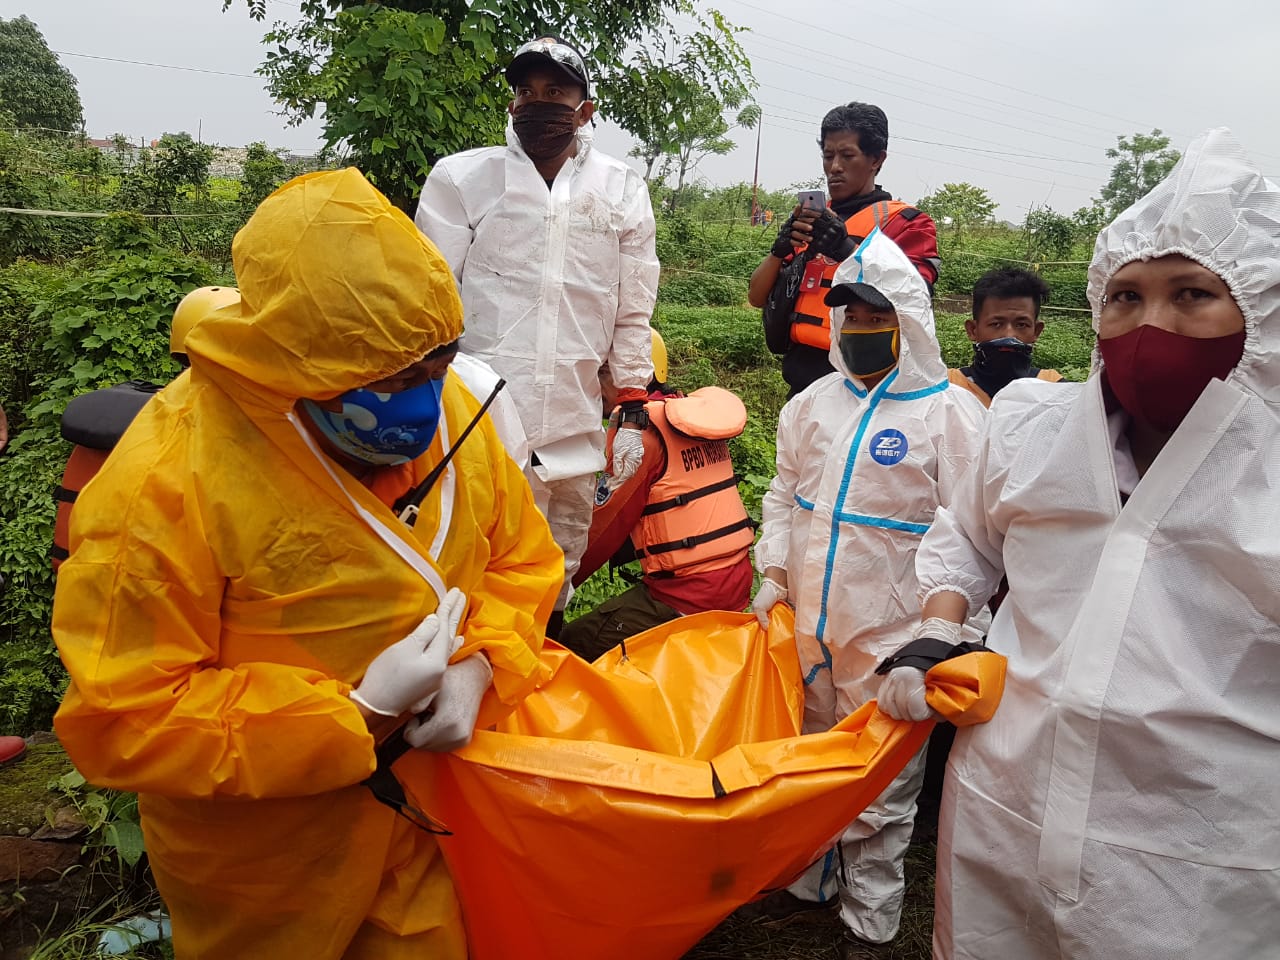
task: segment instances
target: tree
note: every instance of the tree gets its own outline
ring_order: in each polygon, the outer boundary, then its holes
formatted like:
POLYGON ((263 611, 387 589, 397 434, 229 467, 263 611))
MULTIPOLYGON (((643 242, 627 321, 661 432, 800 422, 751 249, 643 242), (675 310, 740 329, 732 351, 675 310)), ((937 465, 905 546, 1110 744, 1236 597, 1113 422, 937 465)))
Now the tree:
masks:
POLYGON ((1075 226, 1071 218, 1057 213, 1046 206, 1029 209, 1023 228, 1027 241, 1027 260, 1034 261, 1065 258, 1069 255, 1075 238, 1075 226))
MULTIPOLYGON (((39 144, 21 132, 4 129, 12 125, 11 116, 0 111, 0 206, 19 208, 43 208, 53 188, 50 177, 42 172, 39 144)), ((44 217, 0 213, 0 264, 8 264, 18 257, 43 254, 50 239, 50 225, 44 217)))
POLYGON ((1099 200, 1095 199, 1091 205, 1077 209, 1071 218, 1076 239, 1087 243, 1092 244, 1101 230, 1109 221, 1106 209, 1099 200))
MULTIPOLYGON (((163 134, 154 150, 142 150, 138 161, 122 178, 116 201, 118 209, 168 215, 174 214, 176 201, 188 190, 195 196, 203 195, 214 154, 213 147, 198 143, 186 132, 163 134)), ((193 246, 181 220, 174 219, 174 225, 185 251, 189 252, 193 246)))
POLYGON ((961 237, 964 229, 992 222, 996 204, 985 189, 966 183, 948 184, 920 200, 915 206, 931 216, 940 227, 950 227, 956 240, 961 237))
POLYGON ((267 148, 264 142, 256 142, 248 146, 242 168, 239 196, 240 204, 248 211, 252 211, 272 192, 283 182, 288 172, 287 166, 278 153, 267 148))
POLYGON ((215 153, 211 146, 196 142, 186 131, 174 134, 168 133, 162 135, 152 156, 153 164, 152 174, 157 190, 157 197, 168 207, 177 196, 183 187, 190 187, 195 195, 202 196, 207 186, 209 172, 215 153))
MULTIPOLYGON (((754 126, 760 111, 749 102, 755 83, 748 60, 736 37, 743 30, 728 23, 720 12, 712 9, 706 18, 698 16, 698 27, 691 35, 670 37, 671 55, 665 55, 660 45, 652 44, 638 48, 632 63, 601 84, 612 115, 626 119, 622 124, 639 141, 629 154, 646 161, 645 181, 652 180, 655 162, 664 157, 678 156, 690 142, 701 137, 717 147, 709 151, 694 146, 692 153, 724 153, 732 149, 732 141, 721 141, 730 126, 720 121, 725 110, 740 109, 739 126, 754 126)), ((686 170, 697 163, 693 158, 684 164, 686 170)))
POLYGON ((18 126, 44 128, 53 131, 74 131, 82 127, 83 111, 75 77, 58 61, 35 24, 24 15, 8 20, 0 19, 0 109, 12 115, 18 126))
POLYGON ((1108 182, 1102 189, 1100 199, 1110 220, 1146 194, 1167 175, 1180 158, 1179 152, 1169 147, 1170 139, 1157 128, 1148 135, 1138 133, 1129 138, 1117 136, 1117 147, 1106 150, 1108 158, 1116 160, 1108 182))
MULTIPOLYGON (((614 0, 585 4, 570 0, 443 0, 391 0, 377 5, 343 0, 302 0, 300 21, 277 25, 265 38, 271 46, 260 70, 291 123, 299 123, 323 109, 326 146, 346 148, 348 155, 393 202, 408 210, 431 166, 441 157, 467 148, 501 142, 510 94, 502 71, 517 46, 531 37, 554 34, 579 43, 599 91, 620 91, 631 71, 620 64, 627 49, 645 49, 668 27, 668 12, 693 13, 687 0, 614 0)), ((724 84, 741 75, 745 59, 726 55, 721 31, 702 40, 704 60, 699 77, 724 84)), ((637 120, 634 100, 620 97, 616 103, 601 96, 601 110, 628 130, 637 120)), ((262 19, 266 10, 263 0, 246 0, 250 15, 262 19)), ((235 0, 222 0, 226 10, 235 0)))
MULTIPOLYGON (((705 92, 696 97, 688 112, 673 118, 673 135, 666 152, 677 170, 677 181, 671 199, 672 210, 678 204, 685 187, 688 174, 706 156, 727 154, 735 147, 734 141, 726 137, 731 127, 723 115, 723 104, 715 95, 705 92)), ((751 128, 759 120, 759 109, 752 104, 738 113, 736 125, 751 128)))

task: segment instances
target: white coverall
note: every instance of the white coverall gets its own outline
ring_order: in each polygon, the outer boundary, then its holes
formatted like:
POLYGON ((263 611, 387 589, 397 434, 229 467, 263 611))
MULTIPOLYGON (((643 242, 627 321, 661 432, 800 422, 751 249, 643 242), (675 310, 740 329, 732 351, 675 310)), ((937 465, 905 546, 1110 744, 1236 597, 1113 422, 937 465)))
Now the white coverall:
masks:
MULTIPOLYGON (((832 283, 861 281, 872 285, 895 305, 902 333, 898 367, 869 392, 850 374, 837 345, 844 307, 833 309, 831 360, 835 370, 789 401, 780 413, 777 436, 777 473, 763 501, 763 531, 756 548, 757 568, 784 567, 796 616, 796 636, 806 685, 805 732, 822 732, 875 696, 880 681, 873 669, 910 639, 920 616, 914 558, 919 541, 975 457, 985 409, 968 391, 951 388, 935 335, 929 294, 918 272, 899 247, 876 230, 838 270, 832 283)), ((790 891, 803 899, 827 901, 839 888, 842 920, 857 936, 876 943, 891 940, 898 930, 904 886, 903 863, 923 774, 923 750, 883 795, 848 827, 836 848, 817 861, 790 891)))
POLYGON ((1280 499, 1280 188, 1266 181, 1225 130, 1215 130, 1193 143, 1168 178, 1100 233, 1088 278, 1096 328, 1105 284, 1126 263, 1180 252, 1223 277, 1245 317, 1244 356, 1225 382, 1212 380, 1123 505, 1118 492, 1136 472, 1122 430, 1109 430, 1096 353, 1093 378, 1078 386, 1016 380, 995 399, 975 472, 926 536, 916 558, 922 598, 947 589, 969 596, 972 614, 1005 572, 1011 586, 990 630, 989 646, 1009 659, 1003 700, 991 723, 960 729, 950 760, 940 830, 934 957, 1099 960, 1256 960, 1280 957, 1280 499))
POLYGON ((579 129, 578 154, 565 163, 549 188, 521 147, 509 122, 506 146, 475 149, 442 159, 432 170, 423 187, 414 222, 445 256, 458 281, 466 315, 461 350, 486 362, 504 378, 520 412, 533 460, 529 473, 536 499, 565 555, 565 586, 556 608, 562 608, 586 544, 592 514, 596 472, 604 467, 599 370, 607 362, 617 387, 646 389, 652 375, 650 319, 655 301, 659 267, 655 251, 655 225, 646 184, 629 166, 592 148, 588 127, 579 129))
MULTIPOLYGON (((526 435, 508 383, 495 397, 487 412, 504 447, 509 455, 522 470, 527 470, 529 463, 529 447, 526 435)), ((474 356, 458 353, 449 367, 482 405, 491 394, 500 377, 491 366, 474 356)))

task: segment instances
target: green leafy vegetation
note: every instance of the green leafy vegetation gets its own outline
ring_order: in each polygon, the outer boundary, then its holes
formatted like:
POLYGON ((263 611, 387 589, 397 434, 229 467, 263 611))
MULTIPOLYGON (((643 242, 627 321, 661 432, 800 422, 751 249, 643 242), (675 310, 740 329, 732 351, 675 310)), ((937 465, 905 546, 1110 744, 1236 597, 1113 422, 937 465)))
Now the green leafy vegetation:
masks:
MULTIPOLYGON (((30 745, 22 761, 0 776, 0 835, 30 837, 29 843, 56 845, 77 854, 75 862, 54 878, 47 875, 0 884, 1 951, 6 956, 70 960, 100 956, 97 949, 102 934, 138 915, 162 908, 147 866, 135 795, 93 787, 76 771, 58 743, 46 735, 30 745)), ((139 958, 173 956, 167 944, 149 944, 126 955, 139 958)))
POLYGON ((0 472, 0 574, 7 580, 0 602, 0 733, 24 733, 47 726, 65 679, 48 631, 53 593, 53 575, 49 559, 55 509, 53 494, 71 447, 60 437, 60 417, 68 401, 78 394, 136 378, 164 384, 179 371, 169 355, 168 323, 174 307, 186 291, 210 282, 213 272, 205 261, 158 244, 138 223, 125 219, 113 233, 110 248, 94 248, 64 264, 40 266, 23 261, 0 272, 0 402, 9 413, 12 438, 0 472))
MULTIPOLYGON (((744 108, 754 81, 734 28, 716 11, 702 18, 686 0, 635 0, 582 4, 559 0, 499 0, 473 5, 458 1, 427 5, 418 0, 396 0, 375 4, 334 0, 302 0, 299 19, 276 25, 265 39, 268 49, 260 71, 291 122, 299 123, 321 114, 327 146, 343 151, 397 205, 409 210, 428 171, 440 158, 462 150, 501 142, 511 95, 502 70, 520 43, 563 31, 582 51, 603 113, 645 142, 655 144, 654 155, 675 156, 687 168, 692 153, 720 151, 724 132, 717 125, 724 110, 744 108), (695 16, 698 27, 684 37, 673 28, 671 15, 695 16), (679 48, 673 56, 666 49, 678 36, 679 48)), ((249 15, 264 19, 266 4, 248 0, 249 15)))
POLYGON ((8 113, 18 125, 52 131, 67 131, 79 128, 83 118, 83 109, 74 76, 58 61, 36 25, 24 15, 10 20, 0 19, 0 109, 8 113))

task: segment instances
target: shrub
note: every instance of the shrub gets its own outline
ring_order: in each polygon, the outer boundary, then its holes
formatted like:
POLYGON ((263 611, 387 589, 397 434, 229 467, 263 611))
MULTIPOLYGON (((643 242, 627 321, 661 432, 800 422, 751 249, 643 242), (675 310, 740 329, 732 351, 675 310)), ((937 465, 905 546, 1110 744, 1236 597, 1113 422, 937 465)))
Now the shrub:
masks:
POLYGON ((736 306, 745 302, 747 282, 698 271, 670 268, 665 273, 659 287, 659 299, 661 303, 688 306, 736 306))
MULTIPOLYGON (((666 339, 672 365, 692 364, 703 358, 716 370, 745 370, 773 362, 764 344, 759 310, 747 307, 730 309, 701 307, 693 308, 674 305, 660 304, 654 324, 666 339)), ((711 379, 695 385, 700 386, 716 381, 711 379)))
MULTIPOLYGON (((32 397, 14 420, 17 426, 0 475, 0 572, 7 581, 0 603, 0 725, 0 731, 28 732, 48 724, 64 679, 48 632, 54 581, 48 556, 55 512, 52 490, 60 479, 70 446, 60 438, 60 417, 69 399, 79 394, 132 379, 166 382, 179 370, 169 355, 168 330, 173 308, 184 293, 209 281, 210 270, 201 260, 149 246, 143 237, 135 247, 93 254, 46 272, 23 266, 1 295, 0 306, 13 321, 1 333, 0 358, 16 357, 32 371, 32 397), (43 340, 38 351, 30 349, 35 340, 43 340)), ((5 389, 11 397, 16 390, 10 380, 5 389)))
POLYGON ((1075 318, 1082 315, 1066 317, 1047 314, 1045 330, 1037 343, 1034 355, 1036 363, 1040 366, 1057 370, 1068 379, 1079 381, 1087 378, 1096 337, 1088 320, 1075 318))

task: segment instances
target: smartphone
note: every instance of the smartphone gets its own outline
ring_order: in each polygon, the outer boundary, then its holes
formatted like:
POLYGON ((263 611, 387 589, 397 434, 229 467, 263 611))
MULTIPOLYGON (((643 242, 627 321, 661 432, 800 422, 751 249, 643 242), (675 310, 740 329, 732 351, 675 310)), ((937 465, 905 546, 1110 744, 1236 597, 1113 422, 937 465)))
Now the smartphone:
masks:
POLYGON ((826 197, 824 191, 820 190, 807 190, 798 192, 797 198, 802 209, 812 209, 820 211, 826 207, 826 197))

